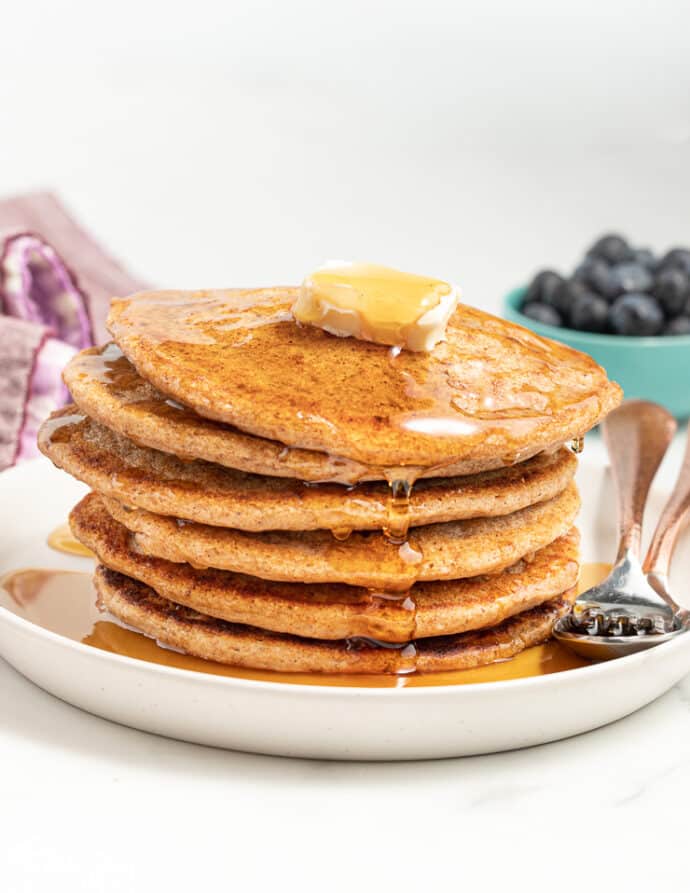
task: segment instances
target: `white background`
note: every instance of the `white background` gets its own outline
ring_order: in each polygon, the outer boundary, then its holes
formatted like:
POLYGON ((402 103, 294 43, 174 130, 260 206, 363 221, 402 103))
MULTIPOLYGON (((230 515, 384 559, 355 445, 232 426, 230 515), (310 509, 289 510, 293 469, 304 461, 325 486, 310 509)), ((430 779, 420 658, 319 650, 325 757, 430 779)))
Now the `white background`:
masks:
POLYGON ((661 248, 690 237, 688 214, 690 175, 690 13, 684 0, 571 2, 488 0, 475 3, 393 0, 194 2, 1 0, 0 35, 0 194, 44 186, 56 188, 79 216, 139 273, 157 284, 190 287, 298 282, 305 272, 327 257, 370 259, 456 280, 470 302, 494 308, 503 293, 545 262, 567 268, 601 229, 620 228, 638 242, 661 248))
MULTIPOLYGON (((362 2, 210 2, 0 1, 0 195, 47 187, 55 189, 83 221, 139 274, 160 285, 194 287, 295 282, 326 257, 368 259, 455 280, 471 303, 497 310, 502 294, 544 263, 567 268, 599 231, 614 228, 658 249, 690 241, 690 14, 687 2, 536 2, 362 2)), ((599 870, 608 878, 678 877, 675 844, 689 825, 683 814, 690 785, 688 685, 629 721, 578 740, 518 754, 414 766, 338 766, 235 755, 167 741, 103 723, 52 700, 3 666, 0 687, 0 887, 1 891, 307 889, 417 890, 516 887, 571 889, 590 885, 599 870)))

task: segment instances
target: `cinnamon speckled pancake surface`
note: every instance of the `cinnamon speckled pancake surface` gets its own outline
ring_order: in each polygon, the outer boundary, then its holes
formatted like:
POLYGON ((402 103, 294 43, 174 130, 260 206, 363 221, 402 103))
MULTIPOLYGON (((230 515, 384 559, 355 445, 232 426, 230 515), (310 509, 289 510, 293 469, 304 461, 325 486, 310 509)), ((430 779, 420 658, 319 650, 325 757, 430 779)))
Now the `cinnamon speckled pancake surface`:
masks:
MULTIPOLYGON (((206 418, 167 396, 143 379, 114 342, 101 347, 88 349, 75 356, 64 369, 63 377, 76 403, 85 414, 136 443, 189 460, 200 459, 250 473, 315 482, 327 481, 350 485, 363 481, 384 480, 388 469, 380 465, 369 465, 326 452, 289 447, 282 443, 242 432, 238 428, 206 418)), ((498 456, 476 459, 463 459, 438 468, 423 469, 421 477, 448 477, 472 475, 505 465, 505 457, 498 456)), ((521 448, 521 459, 527 459, 539 451, 539 446, 521 448)))

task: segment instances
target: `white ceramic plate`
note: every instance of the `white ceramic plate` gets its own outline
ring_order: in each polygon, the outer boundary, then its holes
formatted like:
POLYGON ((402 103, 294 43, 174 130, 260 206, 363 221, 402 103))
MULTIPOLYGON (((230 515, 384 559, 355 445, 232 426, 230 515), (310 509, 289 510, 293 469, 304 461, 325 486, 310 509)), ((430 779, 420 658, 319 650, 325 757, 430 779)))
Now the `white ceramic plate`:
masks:
MULTIPOLYGON (((479 684, 402 689, 345 688, 263 682, 216 676, 158 665, 106 652, 54 634, 0 607, 0 655, 41 688, 78 707, 111 720, 146 731, 203 744, 270 754, 332 759, 389 760, 449 757, 511 749, 547 742, 590 730, 625 716, 654 700, 690 671, 690 635, 642 653, 611 662, 539 677, 479 684)), ((86 560, 58 554, 46 546, 47 535, 62 521, 86 489, 42 459, 0 474, 0 574, 24 567, 60 567, 84 570, 86 560)), ((615 553, 615 521, 611 487, 604 469, 584 462, 580 474, 586 505, 580 520, 585 561, 606 561, 615 553)), ((680 583, 690 578, 690 550, 680 546, 672 578, 680 583)), ((655 492, 651 510, 661 506, 665 493, 655 492)))

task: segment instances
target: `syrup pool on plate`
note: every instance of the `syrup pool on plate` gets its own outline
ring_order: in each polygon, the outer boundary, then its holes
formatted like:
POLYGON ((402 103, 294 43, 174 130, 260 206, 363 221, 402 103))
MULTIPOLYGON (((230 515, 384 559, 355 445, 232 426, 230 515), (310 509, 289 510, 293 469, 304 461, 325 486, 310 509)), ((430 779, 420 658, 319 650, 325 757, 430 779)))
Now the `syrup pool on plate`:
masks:
POLYGON ((93 552, 77 540, 72 534, 68 523, 63 523, 54 529, 48 537, 47 544, 54 550, 62 553, 84 557, 93 557, 93 552))

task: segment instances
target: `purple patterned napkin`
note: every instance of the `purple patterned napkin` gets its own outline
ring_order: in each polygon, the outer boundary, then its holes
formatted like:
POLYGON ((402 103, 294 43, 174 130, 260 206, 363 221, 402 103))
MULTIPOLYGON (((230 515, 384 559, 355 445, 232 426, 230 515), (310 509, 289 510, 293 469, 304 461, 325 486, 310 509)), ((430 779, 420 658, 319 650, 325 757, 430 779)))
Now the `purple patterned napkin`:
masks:
POLYGON ((35 441, 37 428, 48 413, 69 399, 59 374, 72 354, 107 337, 104 326, 110 298, 143 289, 144 284, 130 275, 112 258, 74 221, 56 198, 48 193, 36 194, 0 201, 0 471, 20 459, 36 455, 35 441))

